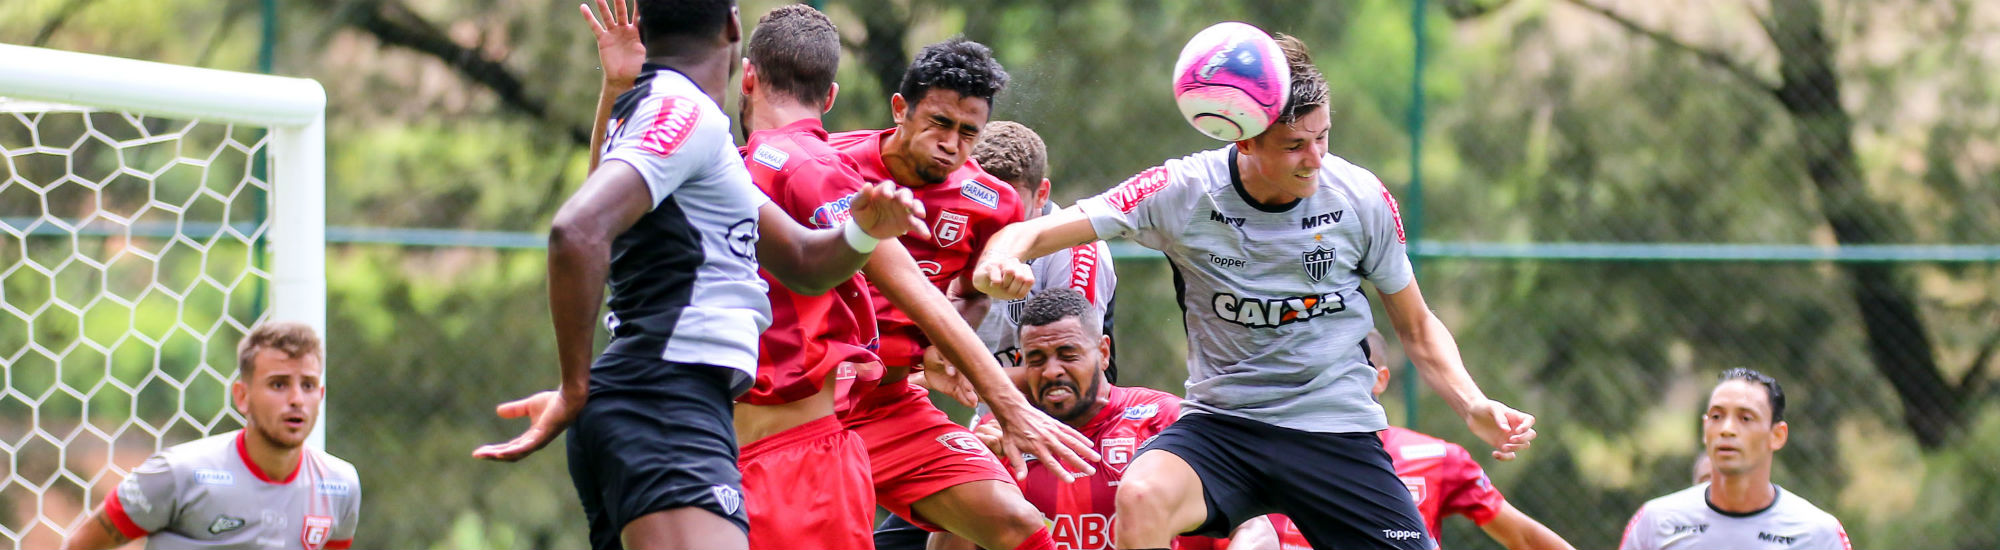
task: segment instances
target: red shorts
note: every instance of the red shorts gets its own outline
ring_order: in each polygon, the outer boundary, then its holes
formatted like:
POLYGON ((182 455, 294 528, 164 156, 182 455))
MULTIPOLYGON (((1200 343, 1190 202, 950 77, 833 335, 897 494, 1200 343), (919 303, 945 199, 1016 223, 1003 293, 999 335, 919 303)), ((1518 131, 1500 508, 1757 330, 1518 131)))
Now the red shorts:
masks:
POLYGON ((866 449, 859 435, 844 429, 836 418, 827 416, 764 438, 743 447, 739 461, 746 496, 744 502, 749 524, 748 540, 750 549, 831 548, 873 549, 874 496, 866 449))
POLYGON ((910 507, 914 502, 960 484, 991 480, 1015 483, 1004 465, 965 427, 955 424, 929 401, 927 389, 899 380, 892 385, 880 387, 859 399, 842 421, 865 442, 874 482, 877 503, 891 512, 928 531, 937 532, 943 529, 917 516, 910 507))

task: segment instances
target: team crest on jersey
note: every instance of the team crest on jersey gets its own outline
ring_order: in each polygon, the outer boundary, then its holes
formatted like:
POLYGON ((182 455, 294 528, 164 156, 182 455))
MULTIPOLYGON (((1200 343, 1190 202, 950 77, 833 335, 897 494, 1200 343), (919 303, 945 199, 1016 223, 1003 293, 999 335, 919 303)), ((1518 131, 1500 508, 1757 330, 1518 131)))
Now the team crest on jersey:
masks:
POLYGON ((1144 171, 1109 191, 1104 196, 1107 205, 1124 213, 1129 213, 1147 198, 1164 188, 1170 179, 1170 173, 1164 165, 1144 171))
POLYGON ((960 453, 974 455, 987 455, 988 451, 983 443, 978 440, 976 436, 968 432, 956 431, 938 436, 937 441, 949 450, 960 453))
POLYGON ((1334 251, 1322 247, 1316 246, 1314 250, 1302 254, 1302 262, 1306 273, 1313 282, 1318 282, 1325 276, 1334 263, 1335 257, 1334 251))
POLYGON ((1006 305, 1006 314, 1011 324, 1019 326, 1021 315, 1022 315, 1027 298, 1008 301, 1006 305))
POLYGON ((711 487, 711 491, 725 514, 733 515, 740 509, 742 502, 742 494, 734 488, 727 485, 718 484, 711 487))
POLYGON ((1410 493, 1413 502, 1419 505, 1423 504, 1427 496, 1427 481, 1425 478, 1416 476, 1399 476, 1399 478, 1410 493))
POLYGON ((753 153, 752 160, 774 170, 782 170, 789 158, 789 153, 772 146, 765 144, 759 146, 753 153))
POLYGON ((702 113, 697 102, 691 99, 679 97, 665 97, 662 102, 660 110, 642 136, 639 145, 641 149, 661 157, 669 156, 685 143, 697 127, 702 113))
POLYGON ((312 550, 318 550, 324 547, 329 540, 332 527, 334 523, 333 518, 329 516, 306 515, 304 519, 304 526, 301 539, 305 548, 312 550))
POLYGON ((930 260, 923 260, 916 262, 919 268, 921 273, 928 277, 934 277, 942 273, 942 268, 941 263, 930 260))
POLYGON ((970 219, 968 215, 948 209, 940 210, 939 218, 932 232, 936 242, 940 248, 948 248, 959 244, 964 238, 970 219))
POLYGON ((831 201, 816 208, 808 220, 814 227, 822 229, 832 228, 851 219, 851 206, 856 194, 850 194, 839 199, 831 201))
POLYGON ((967 199, 992 209, 998 209, 1000 196, 998 192, 975 178, 964 180, 961 186, 961 195, 967 199))
POLYGON ((1137 448, 1136 438, 1129 437, 1103 439, 1100 443, 1101 453, 1103 460, 1103 464, 1121 474, 1126 465, 1130 462, 1137 448))

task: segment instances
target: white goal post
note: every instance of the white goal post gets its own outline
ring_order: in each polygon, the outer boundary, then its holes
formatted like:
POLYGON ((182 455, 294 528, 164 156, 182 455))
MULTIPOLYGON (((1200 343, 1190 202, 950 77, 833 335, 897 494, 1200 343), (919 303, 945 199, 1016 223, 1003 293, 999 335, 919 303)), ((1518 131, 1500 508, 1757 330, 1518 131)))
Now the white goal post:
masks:
MULTIPOLYGON (((326 336, 325 191, 325 90, 314 80, 214 70, 0 43, 0 364, 7 384, 0 387, 0 550, 42 546, 80 519, 75 506, 90 510, 130 465, 123 447, 164 446, 234 426, 224 383, 235 375, 233 347, 247 325, 266 318, 302 321, 326 336), (172 418, 141 418, 141 411, 171 408, 172 418), (269 175, 252 169, 261 156, 269 175)), ((307 442, 324 449, 325 415, 307 442)))

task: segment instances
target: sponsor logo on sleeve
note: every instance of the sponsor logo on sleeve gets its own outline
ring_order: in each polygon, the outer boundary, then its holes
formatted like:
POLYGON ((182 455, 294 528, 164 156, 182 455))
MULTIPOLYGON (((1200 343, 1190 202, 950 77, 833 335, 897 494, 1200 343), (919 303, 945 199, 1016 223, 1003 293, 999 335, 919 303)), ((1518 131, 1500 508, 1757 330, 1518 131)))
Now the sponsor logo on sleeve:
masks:
POLYGON ((1271 328, 1316 319, 1346 310, 1344 298, 1337 293, 1267 299, 1244 297, 1225 292, 1215 294, 1212 303, 1214 313, 1221 319, 1251 328, 1271 328))
POLYGON ((333 526, 333 518, 329 516, 306 515, 304 519, 304 527, 302 531, 302 540, 304 547, 310 550, 319 550, 329 541, 331 530, 333 526))
POLYGON ((963 241, 970 219, 968 215, 948 209, 940 210, 939 217, 932 232, 936 243, 941 248, 949 248, 958 244, 963 241))
POLYGON ((1098 254, 1098 241, 1071 248, 1071 260, 1070 287, 1082 293, 1087 301, 1093 304, 1099 304, 1096 280, 1100 258, 1098 254))
MULTIPOLYGON (((1382 197, 1388 205, 1393 219, 1399 243, 1406 243, 1406 239, 1403 224, 1400 218, 1398 203, 1384 185, 1381 187, 1382 197)), ((1378 187, 1380 183, 1378 179, 1378 187)))
POLYGON ((851 205, 856 196, 854 193, 819 206, 812 214, 808 220, 810 224, 819 229, 827 229, 835 227, 851 218, 851 205))
POLYGON ((1302 262, 1306 273, 1313 282, 1318 282, 1324 277, 1333 265, 1336 256, 1333 251, 1316 245, 1314 250, 1302 253, 1302 262))
POLYGON ((662 102, 661 108, 642 136, 639 145, 640 149, 661 157, 670 156, 688 140, 698 126, 701 114, 699 104, 691 99, 679 97, 665 97, 662 102))
POLYGON ((241 528, 248 523, 245 519, 224 515, 220 515, 207 527, 207 531, 213 535, 218 535, 241 528))
POLYGON ((756 219, 743 219, 732 225, 728 230, 726 236, 727 244, 731 253, 742 259, 754 262, 756 257, 755 252, 756 242, 758 238, 756 219))
POLYGON ((789 157, 789 153, 768 144, 761 144, 754 152, 752 156, 753 161, 775 170, 783 170, 789 157))
POLYGON ((215 469, 197 469, 194 473, 194 478, 198 484, 207 485, 220 485, 225 486, 234 484, 233 474, 227 471, 215 469))
POLYGON ((1166 187, 1171 175, 1165 165, 1149 169, 1135 176, 1106 193, 1104 199, 1107 205, 1124 213, 1130 213, 1143 201, 1166 187))
POLYGON ((964 180, 961 186, 961 195, 967 199, 991 209, 998 209, 1000 196, 997 191, 975 178, 964 180))

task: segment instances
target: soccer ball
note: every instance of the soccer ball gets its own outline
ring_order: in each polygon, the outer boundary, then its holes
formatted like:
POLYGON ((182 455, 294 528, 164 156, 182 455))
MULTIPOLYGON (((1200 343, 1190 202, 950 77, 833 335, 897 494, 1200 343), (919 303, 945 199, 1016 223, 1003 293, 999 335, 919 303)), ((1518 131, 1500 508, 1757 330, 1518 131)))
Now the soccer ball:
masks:
POLYGON ((1260 134, 1278 117, 1289 94, 1289 64, 1276 42, 1261 29, 1241 22, 1223 22, 1206 28, 1194 36, 1180 53, 1174 71, 1174 96, 1180 110, 1189 123, 1209 137, 1225 141, 1245 140, 1260 134))

